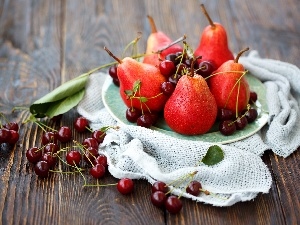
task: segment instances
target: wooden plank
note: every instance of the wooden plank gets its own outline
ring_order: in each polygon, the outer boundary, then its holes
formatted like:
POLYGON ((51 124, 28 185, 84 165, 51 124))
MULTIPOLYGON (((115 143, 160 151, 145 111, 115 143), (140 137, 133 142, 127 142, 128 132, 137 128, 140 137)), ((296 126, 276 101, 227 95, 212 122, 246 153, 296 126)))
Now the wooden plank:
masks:
POLYGON ((300 200, 299 179, 300 175, 299 158, 300 158, 299 147, 298 150, 285 159, 281 157, 272 155, 271 160, 274 176, 274 182, 275 182, 282 206, 283 214, 287 224, 300 224, 300 219, 299 215, 300 211, 300 200))
POLYGON ((8 119, 18 122, 20 126, 20 139, 18 143, 15 147, 1 146, 1 178, 0 182, 1 190, 1 202, 0 207, 2 224, 40 224, 40 222, 47 224, 53 224, 53 221, 59 218, 59 208, 54 204, 58 189, 53 185, 54 181, 50 179, 46 181, 38 179, 32 170, 32 166, 27 161, 25 154, 26 149, 35 146, 41 147, 41 136, 42 132, 37 126, 30 123, 25 125, 20 124, 30 115, 25 111, 9 114, 14 106, 29 106, 35 99, 39 98, 60 84, 60 57, 59 53, 60 45, 60 17, 56 15, 61 12, 60 7, 60 1, 42 1, 44 2, 30 1, 21 2, 13 1, 2 1, 0 22, 1 26, 0 69, 0 87, 4 91, 0 101, 1 107, 1 112, 8 114, 8 119), (3 148, 5 148, 5 154, 3 154, 3 148))

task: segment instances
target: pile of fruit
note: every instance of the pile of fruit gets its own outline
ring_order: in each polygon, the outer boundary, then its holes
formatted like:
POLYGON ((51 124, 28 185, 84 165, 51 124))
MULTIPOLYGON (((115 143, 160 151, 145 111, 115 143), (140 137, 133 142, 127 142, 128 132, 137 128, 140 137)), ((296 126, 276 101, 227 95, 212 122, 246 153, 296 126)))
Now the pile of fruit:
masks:
MULTIPOLYGON (((225 135, 230 135, 256 120, 258 115, 256 109, 250 106, 257 101, 257 94, 251 91, 245 76, 246 72, 242 64, 238 62, 239 58, 248 48, 239 52, 235 58, 228 47, 226 32, 222 25, 213 22, 207 13, 203 5, 200 5, 210 24, 204 30, 198 47, 194 52, 185 41, 185 36, 174 42, 162 32, 157 30, 152 17, 148 17, 152 28, 152 32, 147 41, 147 49, 142 63, 131 57, 120 59, 115 56, 105 47, 106 51, 118 62, 109 68, 109 73, 115 85, 119 86, 120 96, 128 108, 125 113, 127 120, 140 126, 148 128, 155 124, 158 118, 162 113, 166 122, 172 130, 184 135, 199 135, 208 132, 214 124, 218 121, 220 132, 225 135), (183 40, 183 47, 177 43, 183 40)), ((60 119, 60 114, 75 106, 81 99, 84 93, 83 89, 88 75, 98 70, 94 69, 55 91, 64 93, 62 98, 56 99, 57 94, 52 94, 41 100, 34 103, 30 108, 33 117, 27 120, 34 122, 44 130, 42 138, 42 146, 29 148, 26 152, 27 160, 32 163, 35 173, 42 178, 48 177, 50 172, 63 172, 79 173, 84 177, 85 186, 110 186, 115 185, 121 194, 130 194, 134 188, 134 182, 128 178, 121 179, 115 184, 88 185, 83 172, 87 171, 95 179, 102 178, 106 173, 108 164, 106 156, 98 152, 98 147, 102 142, 109 127, 94 131, 89 130, 87 118, 79 117, 74 123, 74 129, 78 132, 92 131, 91 136, 85 139, 80 143, 72 139, 72 130, 66 126, 61 126, 59 130, 55 130, 38 121, 37 117, 54 116, 52 120, 60 119), (70 92, 69 95, 76 95, 76 101, 59 111, 55 106, 50 110, 46 107, 57 104, 69 97, 66 93, 72 83, 80 87, 77 93, 70 92), (69 167, 71 171, 59 171, 55 170, 58 160, 69 167), (61 147, 61 143, 71 142, 75 144, 71 147, 61 147)), ((185 182, 184 178, 180 181, 178 186, 158 181, 152 185, 151 202, 158 207, 164 207, 171 213, 178 213, 182 207, 180 197, 170 195, 173 189, 185 182)), ((19 138, 17 123, 6 121, 5 125, 0 122, 0 144, 4 143, 15 144, 19 138)), ((192 196, 199 196, 201 192, 205 194, 213 194, 206 190, 202 190, 201 183, 192 179, 197 172, 185 175, 189 180, 184 191, 192 196)), ((201 162, 207 165, 213 165, 223 160, 223 151, 217 146, 211 146, 207 154, 201 162)), ((1 112, 0 116, 6 120, 1 112)))
POLYGON ((3 143, 12 144, 10 145, 15 145, 19 139, 19 127, 18 123, 8 121, 4 115, 0 111, 0 145, 3 143), (6 123, 2 124, 1 120, 6 121, 4 122, 6 123))
POLYGON ((202 10, 211 24, 204 29, 198 46, 194 52, 185 41, 185 36, 178 40, 183 41, 183 47, 176 41, 174 42, 162 32, 157 30, 152 18, 148 16, 153 31, 148 38, 146 53, 141 63, 130 57, 119 59, 106 48, 107 53, 116 60, 117 64, 110 67, 109 72, 114 84, 118 86, 121 98, 128 108, 125 113, 127 120, 140 126, 148 128, 155 124, 159 115, 163 114, 165 121, 170 128, 179 134, 188 135, 200 135, 208 132, 217 121, 219 125, 219 131, 225 135, 232 135, 236 130, 240 130, 257 118, 257 110, 250 105, 257 100, 257 94, 251 91, 245 76, 247 72, 238 61, 240 57, 248 48, 242 50, 234 57, 228 46, 226 31, 222 25, 212 21, 202 4, 202 10))

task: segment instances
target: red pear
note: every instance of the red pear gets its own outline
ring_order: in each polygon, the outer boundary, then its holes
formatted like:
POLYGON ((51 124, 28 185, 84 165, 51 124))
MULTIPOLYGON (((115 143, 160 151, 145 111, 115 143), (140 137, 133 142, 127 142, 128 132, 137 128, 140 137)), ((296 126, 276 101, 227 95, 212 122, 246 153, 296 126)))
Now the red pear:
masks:
POLYGON ((210 24, 206 27, 205 28, 202 33, 200 42, 194 53, 197 56, 202 56, 202 59, 198 61, 212 61, 217 69, 220 65, 229 60, 233 60, 235 58, 234 57, 228 46, 227 35, 225 28, 219 23, 213 22, 206 10, 203 4, 202 3, 201 8, 203 12, 207 18, 210 24))
POLYGON ((177 44, 175 44, 167 48, 160 53, 160 54, 155 52, 157 52, 162 49, 163 49, 173 43, 173 42, 166 34, 161 31, 158 31, 154 22, 153 18, 150 16, 148 16, 149 21, 151 26, 151 33, 148 38, 147 43, 146 55, 143 60, 144 63, 151 64, 157 66, 159 65, 160 61, 160 59, 165 59, 165 56, 171 53, 173 53, 182 52, 183 50, 181 46, 177 44))
POLYGON ((166 122, 172 130, 178 133, 185 135, 198 135, 203 134, 210 130, 215 122, 217 114, 217 106, 214 97, 210 91, 208 86, 205 80, 202 76, 195 74, 194 76, 186 75, 182 76, 179 81, 173 93, 168 100, 165 106, 164 111, 164 117, 166 122))
POLYGON ((120 95, 125 104, 129 107, 133 107, 137 109, 141 109, 143 111, 157 112, 163 109, 168 97, 162 93, 161 88, 162 83, 166 81, 166 79, 160 72, 158 68, 152 65, 136 61, 130 57, 127 57, 121 60, 116 57, 106 48, 105 49, 109 55, 119 62, 117 69, 118 78, 120 83, 120 95))
POLYGON ((239 52, 237 56, 234 60, 230 60, 224 63, 214 72, 210 78, 208 78, 208 82, 210 89, 216 100, 219 109, 226 108, 224 109, 229 109, 236 113, 237 116, 239 112, 245 109, 249 101, 250 95, 250 90, 249 85, 245 77, 246 72, 243 65, 238 62, 239 57, 246 51, 250 49, 247 48, 239 52))

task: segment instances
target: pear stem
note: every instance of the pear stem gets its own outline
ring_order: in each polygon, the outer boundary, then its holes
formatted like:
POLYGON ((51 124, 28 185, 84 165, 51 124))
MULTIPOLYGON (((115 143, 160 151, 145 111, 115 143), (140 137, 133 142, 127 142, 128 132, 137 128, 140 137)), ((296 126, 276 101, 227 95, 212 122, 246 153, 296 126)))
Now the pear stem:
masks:
POLYGON ((121 60, 114 55, 113 54, 111 51, 109 51, 107 47, 104 47, 104 50, 113 58, 120 64, 122 63, 122 60, 121 60))
POLYGON ((155 54, 159 54, 163 51, 176 44, 180 42, 185 40, 186 39, 186 35, 183 35, 183 36, 179 38, 173 42, 166 46, 156 52, 155 53, 155 54))
POLYGON ((194 67, 195 62, 197 62, 197 60, 202 58, 202 56, 197 56, 196 58, 192 60, 191 67, 191 77, 193 77, 195 72, 194 67))
POLYGON ((244 49, 239 52, 234 60, 234 63, 238 63, 238 61, 241 55, 245 52, 249 50, 249 47, 248 47, 244 49))
POLYGON ((153 18, 149 15, 147 16, 151 27, 151 33, 157 33, 157 29, 153 18))
POLYGON ((215 29, 215 25, 211 18, 206 10, 205 6, 203 5, 205 4, 201 4, 201 9, 203 13, 206 17, 208 19, 209 23, 213 29, 214 27, 215 29))

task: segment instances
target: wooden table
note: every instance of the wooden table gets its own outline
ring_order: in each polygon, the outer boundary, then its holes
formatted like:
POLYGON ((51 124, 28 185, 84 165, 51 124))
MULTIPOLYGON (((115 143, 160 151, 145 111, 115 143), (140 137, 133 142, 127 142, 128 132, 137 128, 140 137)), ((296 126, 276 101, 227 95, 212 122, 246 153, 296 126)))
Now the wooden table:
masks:
MULTIPOLYGON (((93 68, 111 61, 110 57, 102 50, 105 45, 117 55, 121 55, 125 45, 135 38, 137 32, 143 32, 143 37, 139 43, 140 51, 144 51, 146 40, 150 30, 146 15, 152 15, 156 22, 158 28, 174 39, 186 34, 190 45, 196 48, 202 29, 208 24, 200 9, 200 2, 195 0, 187 1, 153 1, 129 0, 125 1, 61 0, 29 1, 1 0, 0 7, 0 109, 9 120, 18 122, 21 126, 20 138, 16 146, 2 145, 0 153, 0 221, 3 225, 16 224, 145 224, 284 224, 294 225, 300 224, 300 169, 299 165, 300 155, 299 150, 284 159, 268 151, 263 155, 263 159, 272 174, 273 184, 268 194, 260 194, 253 201, 238 203, 230 207, 220 208, 183 199, 184 206, 180 214, 172 215, 153 206, 149 200, 150 184, 142 180, 135 182, 136 186, 134 193, 128 196, 120 195, 114 187, 94 188, 83 188, 81 175, 69 175, 53 174, 47 179, 40 179, 34 174, 32 165, 27 162, 25 152, 29 147, 41 146, 42 130, 34 123, 21 124, 30 115, 25 109, 11 113, 13 106, 27 106, 61 84, 93 68)), ((251 1, 226 0, 222 1, 204 1, 206 7, 215 21, 221 22, 228 31, 229 44, 232 51, 237 52, 246 46, 260 51, 260 56, 285 61, 300 66, 300 5, 298 0, 255 0, 251 1)), ((73 121, 79 115, 73 110, 64 115, 60 122, 56 123, 45 121, 55 129, 62 125, 73 127, 73 121)), ((102 183, 114 183, 118 180, 108 175, 102 183)), ((89 135, 75 133, 74 139, 80 140, 89 135)))

